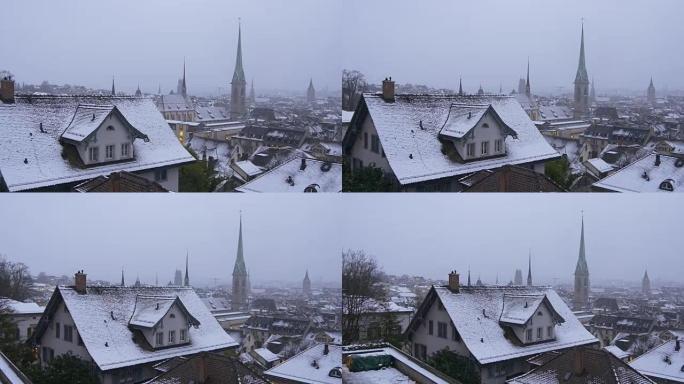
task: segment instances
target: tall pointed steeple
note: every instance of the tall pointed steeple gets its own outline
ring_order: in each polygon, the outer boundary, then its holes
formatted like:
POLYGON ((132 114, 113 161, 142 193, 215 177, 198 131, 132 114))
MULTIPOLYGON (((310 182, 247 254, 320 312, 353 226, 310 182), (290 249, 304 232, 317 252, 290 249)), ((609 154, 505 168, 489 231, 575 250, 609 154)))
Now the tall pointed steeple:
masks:
POLYGON ((592 102, 592 103, 596 101, 595 82, 593 76, 592 75, 590 94, 589 99, 590 97, 590 102, 592 102))
POLYGON ((529 98, 531 95, 530 74, 530 65, 529 58, 528 56, 527 68, 527 72, 525 89, 525 93, 529 98))
POLYGON ((459 96, 463 96, 464 94, 462 86, 462 79, 463 78, 459 77, 459 89, 458 94, 459 96))
POLYGON ((188 267, 189 261, 189 253, 190 252, 186 251, 186 262, 185 273, 184 282, 184 286, 190 286, 189 279, 189 272, 188 267))
POLYGON ((532 281, 531 262, 531 249, 529 250, 528 261, 528 269, 527 282, 527 286, 531 286, 533 285, 532 281))
POLYGON ((252 77, 251 84, 251 88, 250 92, 249 99, 251 103, 255 103, 255 93, 254 84, 254 80, 252 77))
POLYGON ((468 273, 467 286, 469 286, 470 288, 471 284, 471 278, 470 269, 468 269, 468 273))
POLYGON ((312 103, 315 102, 316 97, 315 96, 315 88, 314 88, 312 79, 311 77, 307 90, 307 101, 308 103, 312 103))
POLYGON ((576 118, 585 117, 589 111, 589 80, 586 67, 585 58, 584 35, 583 22, 582 20, 581 42, 578 66, 574 83, 574 117, 576 118))
POLYGON ((238 38, 238 42, 235 67, 231 83, 230 115, 231 119, 242 119, 246 114, 246 82, 244 72, 242 59, 241 36, 241 23, 239 23, 238 38))
POLYGON ((141 97, 142 95, 142 93, 138 82, 137 88, 135 94, 136 97, 141 97))
POLYGON ((115 96, 116 95, 115 86, 115 81, 114 81, 115 79, 113 75, 112 77, 112 81, 111 96, 115 96))
POLYGON ((589 308, 589 291, 590 287, 588 266, 586 261, 584 229, 583 214, 582 215, 581 233, 579 255, 574 276, 575 278, 574 286, 573 309, 578 310, 589 308))
POLYGON ((652 77, 651 77, 649 86, 647 90, 647 94, 648 102, 652 104, 654 104, 656 101, 656 91, 654 86, 652 77))
POLYGON ((121 281, 120 286, 123 287, 125 286, 124 274, 124 270, 122 266, 121 277, 121 281))
POLYGON ((241 310, 246 308, 249 289, 249 279, 243 253, 243 248, 242 227, 241 212, 240 215, 239 234, 237 254, 232 276, 232 293, 231 310, 241 310))
POLYGON ((181 93, 184 98, 188 97, 187 96, 186 74, 186 67, 185 58, 184 56, 183 69, 183 75, 181 89, 181 93))
POLYGON ((648 275, 647 268, 642 279, 642 293, 645 295, 650 295, 651 291, 650 279, 648 275))

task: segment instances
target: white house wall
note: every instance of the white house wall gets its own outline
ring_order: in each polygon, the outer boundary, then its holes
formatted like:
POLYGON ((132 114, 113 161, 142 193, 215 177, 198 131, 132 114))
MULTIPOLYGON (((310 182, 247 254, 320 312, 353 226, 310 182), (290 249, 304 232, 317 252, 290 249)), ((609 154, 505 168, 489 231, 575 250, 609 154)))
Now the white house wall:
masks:
POLYGON ((79 154, 84 164, 88 165, 121 160, 124 159, 131 159, 135 156, 132 137, 129 131, 115 114, 111 113, 104 121, 91 138, 77 146, 79 154), (90 161, 88 152, 90 147, 98 147, 99 157, 99 161, 95 162, 90 161), (113 159, 105 159, 107 145, 114 145, 114 155, 113 159), (122 157, 121 145, 125 143, 129 143, 129 156, 122 157), (106 128, 110 126, 114 127, 113 131, 106 128))

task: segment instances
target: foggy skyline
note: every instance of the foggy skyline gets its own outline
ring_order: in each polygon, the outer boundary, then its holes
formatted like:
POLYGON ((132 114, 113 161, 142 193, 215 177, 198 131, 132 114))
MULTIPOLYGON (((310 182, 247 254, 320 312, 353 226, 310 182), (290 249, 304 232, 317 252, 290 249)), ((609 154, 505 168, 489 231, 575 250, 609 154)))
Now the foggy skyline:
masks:
POLYGON ((185 270, 186 248, 189 253, 189 273, 191 285, 199 286, 212 285, 215 277, 220 285, 230 282, 237 252, 240 210, 242 210, 244 257, 253 285, 268 281, 301 282, 307 269, 313 283, 340 283, 342 239, 337 236, 339 208, 335 203, 335 195, 307 195, 305 199, 297 195, 231 195, 157 194, 96 194, 19 194, 5 196, 0 202, 0 209, 3 213, 3 223, 0 227, 0 255, 4 255, 11 261, 25 263, 35 277, 40 271, 59 276, 65 275, 71 278, 76 271, 83 269, 91 281, 101 279, 117 284, 121 277, 121 267, 125 269, 126 285, 132 285, 139 274, 142 283, 154 284, 155 273, 159 273, 159 285, 166 285, 177 269, 185 270))
POLYGON ((215 0, 198 2, 189 0, 151 1, 140 2, 131 0, 87 2, 72 0, 56 2, 45 0, 27 2, 11 0, 8 4, 3 4, 3 21, 0 25, 0 68, 11 71, 19 82, 39 84, 45 79, 54 84, 82 85, 99 89, 111 89, 112 74, 116 79, 116 90, 133 94, 139 83, 143 92, 156 93, 160 84, 164 94, 176 89, 177 81, 182 75, 184 57, 186 61, 188 92, 193 95, 216 94, 219 86, 227 94, 234 69, 238 35, 238 19, 241 18, 243 59, 248 86, 254 81, 256 92, 279 90, 296 91, 304 95, 311 78, 320 93, 326 88, 332 93, 340 87, 341 66, 339 54, 341 1, 302 0, 295 2, 263 0, 256 3, 245 0, 226 2, 215 0))
POLYGON ((646 268, 652 281, 680 281, 684 263, 681 254, 678 223, 684 212, 678 197, 660 194, 460 194, 454 195, 430 194, 369 196, 345 195, 345 206, 356 208, 356 214, 342 217, 346 249, 362 249, 375 258, 386 273, 396 275, 404 274, 446 280, 449 271, 456 270, 461 274, 461 281, 465 283, 469 267, 473 284, 480 275, 485 284, 494 284, 498 272, 500 285, 513 280, 515 269, 522 269, 524 280, 527 275, 528 251, 531 247, 533 282, 539 284, 571 282, 579 254, 581 213, 584 209, 586 254, 591 283, 619 279, 639 284, 646 268))
POLYGON ((388 0, 370 2, 350 0, 344 8, 345 36, 343 43, 343 68, 361 70, 368 82, 377 84, 389 75, 398 83, 423 84, 437 88, 458 89, 459 76, 463 76, 463 85, 466 92, 475 93, 481 83, 486 92, 498 92, 501 83, 505 94, 518 87, 518 79, 525 76, 529 56, 532 93, 571 92, 579 59, 581 24, 584 17, 586 60, 589 78, 595 78, 597 95, 610 90, 625 89, 645 94, 651 76, 659 96, 667 90, 683 90, 684 86, 681 40, 684 35, 684 25, 678 20, 684 11, 684 3, 673 0, 658 0, 653 2, 612 0, 597 2, 593 1, 491 0, 472 2, 429 0, 420 3, 388 0))

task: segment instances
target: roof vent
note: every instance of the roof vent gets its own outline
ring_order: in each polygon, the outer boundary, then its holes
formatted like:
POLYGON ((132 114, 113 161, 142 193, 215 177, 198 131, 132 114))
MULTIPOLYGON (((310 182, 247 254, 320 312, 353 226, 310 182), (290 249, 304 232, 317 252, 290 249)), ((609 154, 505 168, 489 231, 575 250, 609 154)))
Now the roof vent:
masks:
POLYGON ((413 159, 413 155, 411 154, 409 154, 409 158, 412 159, 413 159))
POLYGON ((684 166, 684 159, 682 158, 678 158, 675 162, 675 167, 678 168, 682 168, 680 167, 684 166))
POLYGON ((466 118, 471 119, 472 117, 472 113, 470 110, 468 113, 468 117, 466 118))
POLYGON ((309 192, 314 193, 319 192, 319 190, 320 186, 317 184, 312 184, 308 186, 304 189, 304 192, 309 192))
POLYGON ((419 126, 421 130, 425 130, 424 126, 423 125, 422 120, 419 121, 419 126))
POLYGON ((641 177, 647 181, 650 181, 650 178, 647 172, 645 171, 644 171, 641 177))
POLYGON ((321 168, 320 168, 322 172, 327 172, 331 170, 332 164, 329 162, 324 162, 321 166, 321 168))
POLYGON ((156 303, 156 308, 154 309, 159 310, 160 306, 159 308, 159 303, 156 303))
POLYGON ((675 181, 672 179, 667 179, 663 181, 662 181, 659 186, 659 189, 666 191, 670 191, 670 192, 674 191, 675 181))
POLYGON ((95 112, 94 114, 93 112, 91 121, 94 121, 96 116, 95 117, 95 112))
POLYGON ((680 351, 681 346, 680 345, 680 341, 681 340, 677 339, 675 341, 675 351, 680 351))
POLYGON ((110 311, 110 316, 112 320, 116 320, 114 316, 113 311, 110 311))
POLYGON ((660 155, 661 154, 656 154, 655 158, 655 162, 654 164, 655 166, 659 166, 661 162, 660 155))
POLYGON ((45 132, 43 128, 43 124, 44 123, 40 122, 39 127, 41 133, 45 133, 45 132))
POLYGON ((108 342, 105 342, 105 347, 109 347, 108 342))
POLYGON ((305 169, 307 165, 306 162, 306 159, 304 158, 301 159, 300 171, 306 170, 305 169))
POLYGON ((24 160, 24 164, 28 164, 28 160, 26 157, 24 160))
POLYGON ((338 378, 342 378, 341 367, 336 367, 332 369, 331 369, 328 375, 330 377, 338 378))
POLYGON ((286 181, 290 186, 294 186, 295 184, 293 179, 292 176, 288 176, 286 180, 286 181))

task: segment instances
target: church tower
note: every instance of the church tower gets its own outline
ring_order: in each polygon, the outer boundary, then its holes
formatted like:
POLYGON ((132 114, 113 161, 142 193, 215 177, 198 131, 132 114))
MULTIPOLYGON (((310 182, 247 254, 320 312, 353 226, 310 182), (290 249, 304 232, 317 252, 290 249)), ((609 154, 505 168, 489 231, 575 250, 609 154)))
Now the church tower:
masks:
POLYGON ((309 296, 311 295, 311 282, 308 274, 308 270, 307 270, 304 278, 302 286, 304 295, 308 297, 309 296))
POLYGON ((183 75, 180 90, 180 92, 183 97, 183 98, 187 98, 187 94, 186 75, 186 67, 185 60, 184 58, 183 69, 183 75))
POLYGON ((642 279, 642 293, 647 296, 649 296, 651 292, 651 288, 650 281, 648 274, 646 270, 642 279))
POLYGON ((311 78, 310 81, 307 91, 307 101, 308 103, 312 103, 315 102, 316 97, 315 95, 315 91, 312 80, 311 78))
POLYGON ((251 83, 251 88, 249 98, 249 100, 251 104, 255 104, 255 92, 254 85, 254 81, 252 78, 251 83))
POLYGON ((652 77, 651 76, 649 87, 648 85, 647 93, 648 103, 652 105, 655 104, 656 100, 656 91, 654 86, 653 83, 652 77))
POLYGON ((239 24, 238 43, 235 68, 231 83, 230 117, 231 119, 235 120, 244 118, 246 114, 246 83, 242 61, 241 36, 241 27, 239 24))
POLYGON ((116 96, 115 85, 114 77, 113 75, 112 79, 111 96, 116 96))
POLYGON ((248 276, 243 253, 242 227, 241 216, 240 217, 239 236, 236 260, 234 266, 232 284, 232 295, 231 310, 235 311, 247 309, 248 285, 248 276))
POLYGON ((595 81, 594 83, 594 80, 592 76, 590 95, 590 103, 592 103, 596 102, 595 81))
POLYGON ((589 304, 589 291, 590 287, 589 280, 589 273, 585 253, 584 226, 582 217, 580 246, 578 262, 577 260, 575 273, 573 307, 574 310, 579 310, 588 308, 589 304))
POLYGON ((584 37, 583 22, 582 24, 581 41, 579 61, 574 84, 574 114, 575 118, 579 118, 587 116, 589 111, 589 81, 585 61, 584 37))

